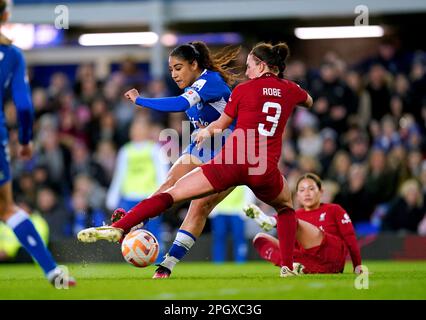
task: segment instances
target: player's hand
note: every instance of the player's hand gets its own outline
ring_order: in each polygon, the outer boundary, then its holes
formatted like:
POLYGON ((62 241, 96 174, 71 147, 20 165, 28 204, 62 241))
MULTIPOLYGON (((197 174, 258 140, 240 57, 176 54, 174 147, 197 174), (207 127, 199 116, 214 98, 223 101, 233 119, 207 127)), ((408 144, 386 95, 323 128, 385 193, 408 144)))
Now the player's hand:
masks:
POLYGON ((26 160, 30 160, 32 156, 33 148, 32 142, 29 143, 25 145, 21 145, 21 143, 18 148, 18 154, 21 159, 26 160))
POLYGON ((200 129, 197 133, 194 140, 196 143, 197 148, 200 149, 202 144, 203 144, 204 140, 205 140, 211 136, 211 135, 208 129, 206 128, 202 128, 204 129, 200 129))
POLYGON ((125 97, 130 100, 134 103, 136 103, 136 98, 139 97, 139 93, 137 89, 134 88, 128 91, 124 94, 125 97))

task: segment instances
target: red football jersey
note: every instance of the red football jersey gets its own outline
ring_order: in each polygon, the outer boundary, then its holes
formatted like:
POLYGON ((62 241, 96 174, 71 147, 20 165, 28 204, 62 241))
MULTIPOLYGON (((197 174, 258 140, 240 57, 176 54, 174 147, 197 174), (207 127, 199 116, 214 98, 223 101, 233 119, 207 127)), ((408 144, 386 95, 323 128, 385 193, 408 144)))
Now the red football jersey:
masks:
POLYGON ((232 118, 237 118, 236 126, 234 132, 227 140, 225 144, 225 149, 229 150, 230 145, 232 145, 231 149, 236 150, 236 145, 233 139, 243 131, 246 138, 246 145, 242 147, 239 139, 238 153, 249 153, 255 151, 257 156, 266 156, 268 161, 278 162, 281 155, 282 143, 282 137, 287 121, 294 109, 296 105, 303 103, 307 100, 308 94, 295 83, 289 80, 279 78, 271 73, 266 73, 260 77, 246 82, 239 85, 234 89, 224 110, 225 113, 232 118), (267 150, 264 154, 260 150, 266 146, 267 150))
POLYGON ((323 231, 341 238, 345 243, 348 250, 349 251, 354 268, 361 264, 361 257, 354 229, 350 218, 346 211, 341 206, 332 203, 326 204, 322 203, 318 209, 307 211, 302 208, 296 210, 296 217, 314 225, 323 231))

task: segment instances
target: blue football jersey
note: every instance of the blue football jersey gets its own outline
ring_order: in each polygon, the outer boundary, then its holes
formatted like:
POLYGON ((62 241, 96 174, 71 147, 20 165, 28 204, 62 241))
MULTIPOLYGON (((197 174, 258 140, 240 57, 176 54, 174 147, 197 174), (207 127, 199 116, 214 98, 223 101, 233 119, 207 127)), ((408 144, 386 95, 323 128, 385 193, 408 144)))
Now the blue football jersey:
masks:
POLYGON ((189 87, 185 88, 185 92, 182 96, 189 101, 191 107, 185 111, 186 114, 194 126, 195 128, 208 126, 212 122, 218 119, 223 112, 227 102, 231 93, 230 89, 218 72, 208 70, 204 70, 198 79, 189 87))
POLYGON ((25 70, 25 62, 21 51, 16 47, 12 45, 0 44, 0 186, 11 180, 11 175, 9 163, 8 140, 8 131, 4 111, 4 104, 7 92, 11 89, 13 100, 17 110, 17 114, 19 130, 19 142, 22 144, 28 144, 32 138, 33 112, 28 81, 25 70))

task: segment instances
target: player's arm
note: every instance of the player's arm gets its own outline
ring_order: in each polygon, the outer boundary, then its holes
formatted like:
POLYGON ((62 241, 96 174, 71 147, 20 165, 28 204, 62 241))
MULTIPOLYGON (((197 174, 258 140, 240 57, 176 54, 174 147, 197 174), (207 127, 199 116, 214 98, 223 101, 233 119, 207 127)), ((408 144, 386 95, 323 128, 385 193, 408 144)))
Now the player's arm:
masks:
POLYGON ((26 65, 22 53, 18 52, 16 66, 11 81, 12 97, 17 110, 17 114, 19 130, 19 155, 25 159, 29 159, 32 155, 32 146, 31 142, 33 135, 33 108, 31 98, 30 89, 26 73, 26 65))
POLYGON ((215 121, 214 121, 207 126, 207 127, 200 130, 195 137, 195 141, 197 146, 201 145, 205 139, 207 139, 215 134, 219 134, 220 133, 231 125, 234 119, 225 113, 222 113, 220 117, 215 121))
POLYGON ((173 97, 155 98, 147 98, 140 96, 138 90, 134 89, 131 89, 124 94, 126 98, 130 100, 135 104, 139 106, 159 111, 168 112, 181 112, 186 110, 192 106, 200 101, 195 98, 191 101, 185 97, 189 95, 186 93, 180 96, 173 97))
POLYGON ((219 118, 215 121, 211 123, 205 128, 200 130, 197 134, 195 138, 196 143, 199 148, 204 140, 210 137, 214 134, 219 133, 230 126, 235 118, 237 117, 238 109, 240 98, 243 93, 241 83, 233 90, 225 107, 224 111, 219 118))
POLYGON ((307 93, 307 97, 305 102, 300 105, 303 106, 307 108, 311 108, 313 105, 313 98, 308 94, 307 93))
POLYGON ((292 83, 291 90, 291 95, 294 100, 295 105, 302 106, 302 107, 311 108, 313 105, 313 100, 309 93, 303 89, 297 84, 296 83, 292 83))
POLYGON ((337 206, 334 217, 335 217, 335 221, 340 234, 342 237, 349 251, 353 265, 354 270, 362 264, 360 251, 357 240, 354 228, 349 216, 341 206, 337 206))

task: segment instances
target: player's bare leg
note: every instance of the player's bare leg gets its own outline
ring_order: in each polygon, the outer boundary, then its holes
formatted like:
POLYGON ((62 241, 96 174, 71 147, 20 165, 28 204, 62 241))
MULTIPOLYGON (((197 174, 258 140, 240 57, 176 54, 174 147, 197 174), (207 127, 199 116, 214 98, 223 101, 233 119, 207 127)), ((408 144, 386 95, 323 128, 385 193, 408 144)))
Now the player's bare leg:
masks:
POLYGON ((308 249, 319 246, 322 243, 324 236, 323 232, 317 227, 308 222, 298 219, 296 238, 298 242, 304 249, 308 249))
POLYGON ((217 204, 219 203, 235 189, 231 188, 220 193, 211 195, 197 200, 193 200, 190 205, 189 210, 181 226, 170 250, 155 272, 153 278, 169 278, 174 267, 184 256, 188 252, 195 242, 195 241, 201 234, 206 222, 208 216, 217 204))
MULTIPOLYGON (((316 246, 320 245, 324 237, 323 233, 320 229, 308 222, 301 220, 297 219, 297 227, 296 238, 299 244, 305 249, 309 249, 316 246)), ((276 227, 277 222, 275 216, 269 216, 263 212, 260 208, 253 204, 249 204, 249 205, 242 209, 248 217, 254 219, 259 226, 265 231, 269 231, 276 227)), ((259 236, 266 235, 260 232, 259 236)), ((256 238, 259 239, 259 237, 257 237, 253 240, 254 242, 256 238)))
POLYGON ((153 195, 163 192, 168 189, 172 187, 176 182, 186 174, 190 172, 197 167, 201 166, 202 164, 201 160, 194 156, 189 154, 184 154, 175 162, 169 171, 165 182, 159 187, 157 191, 152 194, 153 195))
POLYGON ((218 194, 214 194, 204 198, 192 201, 190 205, 189 210, 181 226, 181 229, 191 232, 194 236, 199 237, 203 230, 208 216, 214 208, 219 203, 229 195, 235 188, 233 187, 218 194))
MULTIPOLYGON (((119 228, 114 227, 114 223, 120 220, 126 214, 123 214, 124 209, 118 207, 112 215, 113 224, 110 226, 94 227, 81 230, 77 235, 79 241, 87 243, 93 243, 102 240, 113 242, 118 242, 124 237, 124 230, 119 228)), ((168 173, 167 179, 152 196, 163 192, 173 186, 177 181, 179 179, 186 174, 202 164, 202 162, 197 158, 189 154, 184 154, 177 160, 168 173)), ((141 221, 133 227, 143 227, 143 221, 141 221)))

